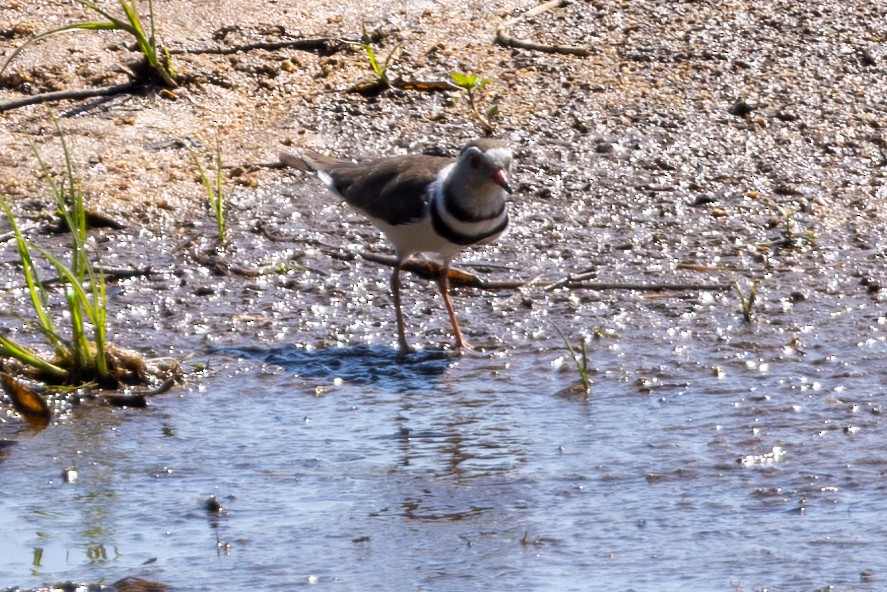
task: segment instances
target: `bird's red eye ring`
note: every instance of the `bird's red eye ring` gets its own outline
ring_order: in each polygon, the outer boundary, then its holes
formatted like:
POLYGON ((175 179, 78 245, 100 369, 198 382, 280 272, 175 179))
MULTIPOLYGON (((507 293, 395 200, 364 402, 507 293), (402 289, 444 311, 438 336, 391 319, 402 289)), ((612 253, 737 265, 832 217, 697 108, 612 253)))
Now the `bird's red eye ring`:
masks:
POLYGON ((480 167, 481 165, 481 160, 479 156, 477 155, 472 155, 469 160, 471 167, 476 169, 480 167))

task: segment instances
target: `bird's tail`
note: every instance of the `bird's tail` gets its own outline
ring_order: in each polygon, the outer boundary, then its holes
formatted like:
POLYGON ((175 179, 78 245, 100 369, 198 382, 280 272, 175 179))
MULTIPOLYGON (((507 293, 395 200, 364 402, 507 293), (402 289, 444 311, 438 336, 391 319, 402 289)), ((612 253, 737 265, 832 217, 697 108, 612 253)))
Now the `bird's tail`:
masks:
POLYGON ((354 166, 353 163, 349 163, 336 158, 324 155, 307 148, 302 147, 296 152, 281 152, 279 155, 280 162, 284 164, 295 168, 302 171, 319 174, 327 172, 334 168, 345 166, 354 166))
POLYGON ((312 173, 317 172, 318 169, 316 161, 309 156, 301 153, 284 152, 280 152, 279 159, 282 164, 295 168, 302 171, 312 173))

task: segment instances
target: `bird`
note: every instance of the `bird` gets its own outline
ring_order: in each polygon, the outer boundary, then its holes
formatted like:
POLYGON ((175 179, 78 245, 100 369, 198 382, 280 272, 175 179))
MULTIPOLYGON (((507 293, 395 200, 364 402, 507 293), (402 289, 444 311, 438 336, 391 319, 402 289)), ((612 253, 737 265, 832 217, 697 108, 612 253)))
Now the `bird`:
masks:
POLYGON ((472 349, 462 336, 449 293, 449 269, 451 260, 460 252, 472 246, 491 243, 505 233, 509 224, 506 199, 514 191, 510 182, 513 153, 504 142, 490 138, 480 138, 466 143, 455 159, 424 154, 382 157, 362 162, 356 162, 324 155, 303 147, 296 152, 280 152, 279 159, 283 164, 316 176, 334 193, 355 209, 363 213, 382 233, 393 246, 396 254, 396 264, 390 277, 390 287, 395 310, 400 353, 412 351, 408 345, 401 303, 401 268, 412 256, 422 253, 436 256, 441 262, 437 283, 452 326, 457 350, 472 349))

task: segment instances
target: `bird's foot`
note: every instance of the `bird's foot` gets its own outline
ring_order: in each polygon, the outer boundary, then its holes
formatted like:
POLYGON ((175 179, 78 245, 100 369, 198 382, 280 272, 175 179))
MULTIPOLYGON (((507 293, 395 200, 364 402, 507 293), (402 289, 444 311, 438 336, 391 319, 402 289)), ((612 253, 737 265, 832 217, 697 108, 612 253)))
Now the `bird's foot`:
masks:
POLYGON ((413 353, 415 353, 415 349, 409 346, 405 340, 399 340, 399 355, 404 356, 413 353))
POLYGON ((460 354, 467 352, 473 352, 477 351, 472 345, 462 339, 458 339, 455 345, 457 352, 460 354))

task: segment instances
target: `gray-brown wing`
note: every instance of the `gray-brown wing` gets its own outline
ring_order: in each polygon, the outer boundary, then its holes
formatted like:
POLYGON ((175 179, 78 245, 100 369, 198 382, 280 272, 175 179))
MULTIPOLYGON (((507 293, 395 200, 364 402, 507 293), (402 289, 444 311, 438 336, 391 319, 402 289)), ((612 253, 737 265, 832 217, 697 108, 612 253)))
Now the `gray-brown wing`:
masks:
POLYGON ((357 164, 340 161, 329 166, 325 171, 332 179, 335 190, 351 205, 373 217, 383 219, 394 225, 402 224, 423 216, 428 197, 428 190, 442 168, 451 162, 447 158, 428 156, 412 156, 387 158, 362 164, 357 164))

